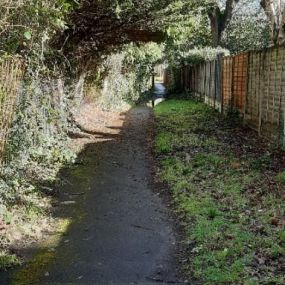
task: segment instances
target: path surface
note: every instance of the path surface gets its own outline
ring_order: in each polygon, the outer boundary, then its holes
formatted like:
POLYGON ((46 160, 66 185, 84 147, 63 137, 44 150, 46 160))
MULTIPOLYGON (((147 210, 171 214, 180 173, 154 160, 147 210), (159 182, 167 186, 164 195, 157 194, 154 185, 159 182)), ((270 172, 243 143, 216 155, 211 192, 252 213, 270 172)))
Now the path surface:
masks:
POLYGON ((158 98, 164 98, 166 93, 166 89, 164 85, 160 83, 155 83, 154 94, 155 97, 158 98))
POLYGON ((66 206, 62 215, 74 220, 57 250, 55 259, 49 267, 42 271, 47 273, 36 284, 157 284, 178 283, 175 256, 175 238, 172 223, 166 208, 153 188, 151 174, 151 163, 149 145, 152 116, 151 109, 144 107, 137 107, 128 112, 123 126, 118 135, 110 134, 100 134, 105 141, 89 145, 87 150, 81 155, 83 163, 69 173, 66 178, 69 182, 61 191, 66 194, 60 199, 65 200, 71 198, 77 202, 74 206, 66 206))

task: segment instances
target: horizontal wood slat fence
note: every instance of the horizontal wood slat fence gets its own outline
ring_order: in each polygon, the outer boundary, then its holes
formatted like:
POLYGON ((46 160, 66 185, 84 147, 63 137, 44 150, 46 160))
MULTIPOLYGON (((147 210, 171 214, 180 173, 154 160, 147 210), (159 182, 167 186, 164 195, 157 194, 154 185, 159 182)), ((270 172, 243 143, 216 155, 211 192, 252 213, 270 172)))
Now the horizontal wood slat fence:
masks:
MULTIPOLYGON (((237 110, 241 115, 245 124, 257 131, 260 135, 266 137, 279 143, 285 146, 285 47, 277 47, 253 52, 243 53, 238 55, 225 57, 219 56, 216 60, 210 61, 194 66, 184 66, 180 71, 180 86, 185 90, 189 90, 207 104, 224 113, 237 110)), ((170 79, 169 71, 166 71, 165 81, 166 85, 170 79)))

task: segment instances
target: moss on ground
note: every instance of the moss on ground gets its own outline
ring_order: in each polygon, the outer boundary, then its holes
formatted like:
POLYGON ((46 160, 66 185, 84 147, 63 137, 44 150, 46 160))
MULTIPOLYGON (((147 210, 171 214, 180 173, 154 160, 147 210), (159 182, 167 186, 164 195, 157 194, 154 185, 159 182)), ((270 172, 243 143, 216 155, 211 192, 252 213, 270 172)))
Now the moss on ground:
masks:
POLYGON ((198 280, 203 284, 285 284, 284 273, 285 259, 284 224, 285 226, 284 213, 285 206, 284 199, 284 152, 271 148, 251 131, 243 129, 238 123, 231 123, 214 110, 205 105, 194 100, 180 100, 172 99, 157 106, 155 110, 157 121, 157 131, 155 149, 159 163, 159 179, 168 183, 179 216, 186 233, 184 241, 185 257, 183 263, 184 270, 190 278, 198 280))
POLYGON ((15 255, 7 253, 6 251, 0 251, 0 268, 8 268, 12 267, 16 265, 20 265, 21 263, 20 259, 15 255))
POLYGON ((71 223, 71 221, 67 219, 61 219, 56 226, 57 229, 57 233, 52 235, 50 238, 45 241, 41 248, 28 264, 23 268, 15 272, 11 279, 11 284, 14 285, 39 284, 41 279, 47 271, 52 264, 56 256, 56 248, 61 241, 63 236, 67 231, 71 223))

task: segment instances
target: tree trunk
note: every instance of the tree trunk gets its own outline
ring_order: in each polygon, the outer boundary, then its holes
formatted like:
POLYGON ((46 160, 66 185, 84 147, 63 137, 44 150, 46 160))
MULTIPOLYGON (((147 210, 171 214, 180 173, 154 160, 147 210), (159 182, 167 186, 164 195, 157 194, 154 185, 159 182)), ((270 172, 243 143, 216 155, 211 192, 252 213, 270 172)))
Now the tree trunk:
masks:
POLYGON ((261 5, 263 8, 271 24, 271 38, 273 45, 281 45, 285 43, 285 0, 261 0, 261 5))
POLYGON ((235 5, 239 0, 227 0, 226 2, 226 6, 224 11, 221 11, 221 10, 217 3, 217 5, 208 11, 208 16, 210 20, 212 39, 212 44, 215 48, 221 44, 221 40, 222 34, 230 20, 231 20, 233 14, 233 10, 235 5))
POLYGON ((219 8, 217 8, 212 12, 211 12, 208 14, 209 16, 211 28, 212 42, 213 47, 216 47, 220 45, 221 39, 221 34, 222 32, 220 28, 220 22, 219 15, 220 13, 219 8))

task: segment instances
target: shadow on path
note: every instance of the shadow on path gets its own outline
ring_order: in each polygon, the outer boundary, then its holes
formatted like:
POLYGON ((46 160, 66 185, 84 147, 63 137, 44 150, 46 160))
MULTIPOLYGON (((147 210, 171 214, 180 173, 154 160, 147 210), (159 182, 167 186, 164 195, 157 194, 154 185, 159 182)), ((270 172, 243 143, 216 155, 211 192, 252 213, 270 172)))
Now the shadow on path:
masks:
MULTIPOLYGON (((177 267, 175 256, 176 243, 172 223, 167 210, 161 199, 153 190, 151 172, 151 158, 149 144, 152 128, 152 114, 151 109, 144 107, 138 107, 131 110, 127 115, 122 129, 118 131, 118 135, 96 134, 109 140, 88 145, 79 157, 80 165, 69 170, 65 170, 61 176, 67 182, 60 190, 60 201, 64 202, 72 200, 75 204, 61 206, 57 212, 57 216, 70 219, 71 223, 68 228, 58 246, 54 251, 54 256, 48 264, 41 265, 40 274, 33 276, 34 272, 29 272, 28 266, 25 274, 32 274, 28 277, 29 283, 21 283, 11 277, 7 284, 153 284, 178 284, 177 267)), ((14 275, 19 277, 26 268, 20 270, 14 275)), ((158 89, 158 95, 162 94, 162 89, 158 89)), ((44 249, 49 251, 54 249, 44 249)))

